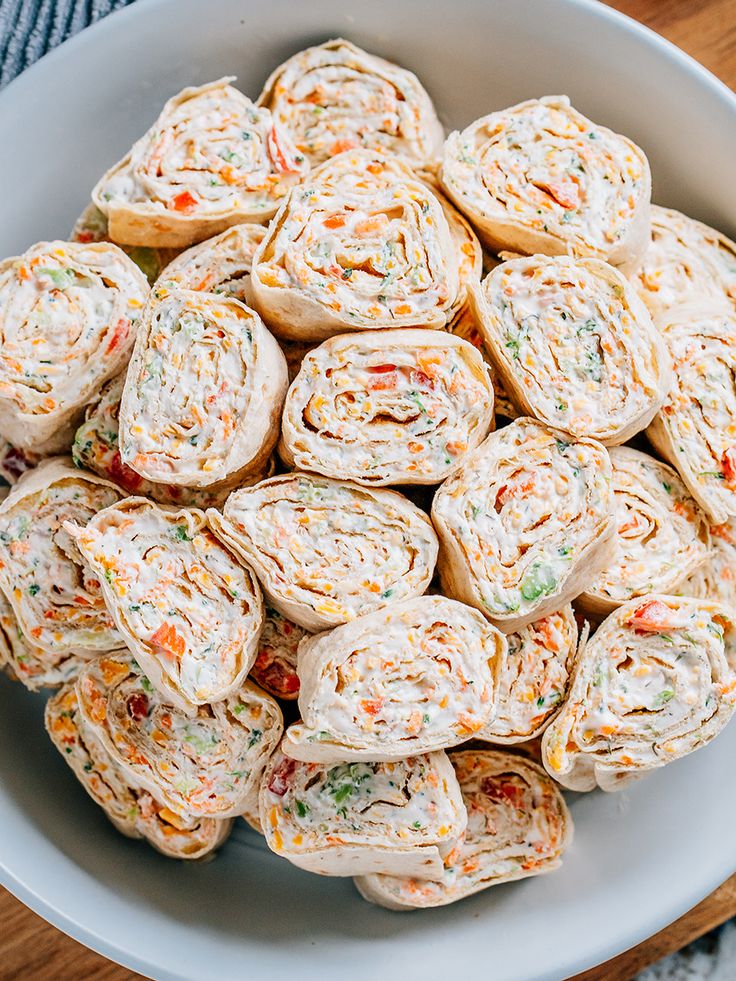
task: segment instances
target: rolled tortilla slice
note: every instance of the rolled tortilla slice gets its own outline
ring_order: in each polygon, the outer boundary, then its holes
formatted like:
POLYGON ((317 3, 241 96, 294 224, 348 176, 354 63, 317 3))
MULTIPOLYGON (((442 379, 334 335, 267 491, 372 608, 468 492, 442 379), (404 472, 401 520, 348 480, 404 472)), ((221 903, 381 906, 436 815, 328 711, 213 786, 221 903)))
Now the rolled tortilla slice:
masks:
POLYGON ((278 437, 280 414, 287 387, 287 369, 283 355, 258 315, 234 298, 188 290, 170 290, 157 286, 146 307, 126 377, 119 414, 121 461, 149 481, 195 488, 232 488, 265 468, 278 437))
POLYGON ((117 246, 107 243, 80 244, 57 241, 37 243, 21 256, 0 261, 0 433, 17 447, 40 455, 67 450, 85 405, 107 379, 115 375, 127 361, 134 342, 136 328, 148 291, 148 284, 139 269, 117 246))
POLYGON ((310 762, 391 761, 452 746, 471 737, 492 721, 496 710, 497 694, 506 655, 506 642, 502 635, 472 608, 441 596, 425 596, 398 603, 301 642, 299 650, 298 670, 300 681, 299 706, 303 721, 288 728, 281 749, 292 758, 310 762))
POLYGON ((67 522, 65 526, 92 570, 100 578, 104 597, 122 637, 157 690, 175 707, 195 715, 195 707, 224 699, 238 691, 254 661, 263 618, 262 598, 253 574, 215 538, 202 511, 164 509, 143 498, 132 497, 96 515, 84 528, 67 522))
POLYGON ((271 605, 307 630, 327 629, 397 601, 422 595, 432 579, 438 548, 436 536, 427 515, 400 494, 382 489, 370 489, 327 478, 298 473, 276 476, 251 488, 235 491, 227 500, 223 516, 213 510, 207 513, 209 521, 220 538, 254 570, 271 605))
POLYGON ((541 767, 517 754, 487 750, 466 750, 450 754, 468 813, 468 823, 465 835, 445 859, 442 877, 436 882, 419 881, 415 878, 380 875, 358 877, 354 882, 362 896, 369 901, 390 909, 403 910, 441 906, 460 900, 494 885, 550 872, 559 867, 562 854, 571 842, 573 831, 572 819, 559 790, 541 767))
POLYGON ((154 125, 136 142, 129 153, 103 176, 92 192, 93 202, 106 217, 111 240, 129 245, 182 249, 243 222, 266 223, 275 213, 281 200, 308 170, 308 165, 273 119, 269 110, 256 107, 248 98, 228 84, 230 77, 204 85, 186 88, 167 101, 154 125))
POLYGON ((248 304, 250 275, 254 253, 266 234, 263 226, 251 223, 233 226, 220 234, 196 245, 174 258, 160 273, 159 285, 171 288, 189 289, 231 296, 248 304))
POLYGON ((441 180, 446 192, 472 223, 485 245, 494 252, 505 250, 519 254, 569 254, 581 257, 594 257, 634 271, 649 244, 651 181, 649 165, 644 152, 627 138, 595 124, 576 111, 565 96, 550 96, 535 100, 530 100, 478 119, 463 131, 451 133, 445 144, 441 180))
POLYGON ((249 682, 217 704, 201 706, 194 718, 182 713, 159 696, 129 651, 102 656, 84 668, 77 681, 77 697, 83 718, 133 786, 146 790, 178 816, 221 818, 239 816, 248 798, 258 789, 262 773, 283 732, 283 717, 274 699, 249 682))
POLYGON ((117 649, 125 645, 104 603, 99 581, 83 560, 63 525, 68 520, 84 524, 96 513, 121 499, 122 493, 110 482, 78 470, 67 458, 52 458, 23 476, 0 507, 0 587, 9 601, 23 635, 29 642, 52 655, 50 662, 69 654, 82 656, 86 653, 117 649))
POLYGON ((615 791, 637 776, 675 760, 710 742, 729 720, 736 706, 736 623, 727 607, 707 600, 653 594, 627 602, 605 619, 578 657, 570 694, 562 710, 543 736, 543 762, 549 773, 564 786, 581 792, 595 788, 615 791))
POLYGON ((38 691, 42 689, 57 688, 76 678, 81 668, 98 652, 86 650, 64 650, 46 651, 29 642, 21 631, 13 609, 5 595, 0 591, 0 664, 13 679, 19 681, 31 691, 38 691))
POLYGON ((720 524, 736 513, 736 390, 733 385, 736 368, 736 349, 733 340, 736 335, 736 314, 704 309, 699 306, 679 307, 659 324, 674 363, 674 381, 667 399, 647 430, 647 436, 660 454, 675 467, 692 495, 713 523, 720 524))
POLYGON ((575 436, 589 436, 609 445, 619 445, 647 426, 664 401, 671 382, 670 360, 666 347, 635 290, 620 272, 601 260, 537 255, 501 263, 470 296, 476 320, 506 391, 522 415, 530 415, 575 436))
POLYGON ((405 329, 334 337, 306 356, 299 374, 291 386, 284 406, 280 454, 290 467, 308 470, 366 485, 437 484, 459 467, 466 454, 482 442, 493 422, 493 390, 483 359, 469 343, 444 332, 405 329))
POLYGON ((80 712, 75 684, 69 684, 47 702, 45 710, 45 725, 50 738, 89 796, 99 805, 116 829, 128 837, 147 840, 155 849, 172 858, 197 859, 211 853, 223 843, 230 833, 232 822, 228 820, 182 818, 157 802, 149 793, 130 786, 124 774, 109 755, 80 712))
POLYGON ((263 629, 259 639, 257 657, 250 674, 251 678, 270 694, 282 700, 293 701, 297 699, 299 690, 299 680, 297 672, 297 654, 299 643, 309 632, 283 615, 272 607, 266 606, 263 629))
POLYGON ((20 449, 0 436, 0 476, 10 485, 14 485, 24 473, 33 468, 39 463, 39 457, 31 451, 20 449))
POLYGON ((710 527, 712 549, 708 560, 695 571, 677 591, 687 595, 713 600, 723 604, 732 610, 736 610, 736 519, 730 518, 726 523, 710 527))
POLYGON ((429 166, 440 157, 444 134, 430 97, 413 73, 371 54, 342 39, 336 39, 297 53, 276 69, 266 83, 257 103, 271 111, 275 123, 291 136, 297 149, 315 165, 335 155, 358 147, 402 157, 413 167, 429 166))
MULTIPOLYGON (((154 283, 162 271, 178 254, 178 250, 153 248, 145 246, 129 246, 121 245, 122 249, 133 261, 145 276, 150 284, 154 283)), ((70 236, 70 241, 83 243, 102 242, 110 242, 107 218, 94 203, 90 203, 84 210, 75 223, 70 236)))
POLYGON ((578 643, 578 630, 572 608, 568 603, 563 608, 525 626, 519 631, 507 636, 508 653, 498 692, 498 708, 495 718, 477 734, 477 738, 504 745, 519 744, 535 738, 542 733, 559 711, 567 695, 578 643))
POLYGON ((491 435, 437 491, 432 507, 432 519, 440 540, 439 572, 445 593, 478 608, 505 632, 512 633, 558 609, 578 595, 610 560, 615 544, 615 513, 611 463, 606 449, 591 439, 574 440, 532 419, 521 418, 491 435))
MULTIPOLYGON (((192 488, 179 485, 155 483, 146 479, 121 461, 119 445, 119 419, 120 403, 125 382, 124 372, 107 382, 96 399, 88 404, 83 422, 77 430, 72 449, 72 456, 77 466, 94 472, 113 481, 120 487, 134 495, 143 495, 163 504, 198 507, 221 507, 232 489, 227 483, 211 488, 192 488)), ((235 487, 257 482, 273 474, 276 464, 272 455, 266 462, 264 469, 245 477, 237 477, 235 487)))
POLYGON ((441 328, 455 316, 460 288, 457 248, 441 203, 431 189, 397 159, 358 150, 347 152, 322 165, 298 188, 294 189, 270 226, 255 256, 251 277, 253 304, 276 335, 287 340, 318 341, 342 332, 411 326, 441 328))
POLYGON ((655 319, 677 306, 694 303, 724 306, 731 309, 736 305, 736 244, 721 233, 677 211, 652 205, 651 241, 634 278, 640 296, 655 319))
POLYGON ((675 593, 688 576, 709 560, 711 539, 707 521, 676 472, 672 468, 648 455, 629 447, 616 447, 609 450, 613 469, 613 484, 617 515, 617 539, 614 557, 576 601, 585 609, 595 615, 605 615, 628 600, 652 593, 675 593))
POLYGON ((445 753, 436 752, 391 762, 358 762, 337 764, 301 763, 278 752, 272 758, 263 777, 260 793, 260 822, 270 849, 293 864, 321 875, 342 876, 375 873, 409 875, 424 879, 442 876, 443 858, 465 831, 467 815, 455 773, 445 753))

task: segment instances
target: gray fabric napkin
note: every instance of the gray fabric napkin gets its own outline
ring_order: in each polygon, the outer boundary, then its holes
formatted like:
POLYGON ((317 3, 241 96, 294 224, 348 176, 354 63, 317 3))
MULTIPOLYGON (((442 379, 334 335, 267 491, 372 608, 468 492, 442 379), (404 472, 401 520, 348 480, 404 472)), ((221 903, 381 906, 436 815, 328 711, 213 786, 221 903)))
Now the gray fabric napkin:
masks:
POLYGON ((5 85, 51 49, 83 28, 115 10, 128 5, 134 0, 0 0, 0 87, 5 85))

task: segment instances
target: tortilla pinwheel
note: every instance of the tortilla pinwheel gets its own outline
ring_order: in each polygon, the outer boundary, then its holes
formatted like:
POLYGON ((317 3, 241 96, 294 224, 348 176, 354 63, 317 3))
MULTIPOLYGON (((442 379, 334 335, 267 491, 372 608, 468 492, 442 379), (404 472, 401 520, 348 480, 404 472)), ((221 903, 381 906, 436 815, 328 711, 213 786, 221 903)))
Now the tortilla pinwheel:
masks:
POLYGON ((192 715, 197 706, 219 701, 239 690, 254 661, 263 618, 262 596, 251 572, 215 537, 202 512, 194 509, 164 509, 146 499, 131 497, 97 514, 84 527, 68 522, 64 526, 101 584, 103 595, 122 637, 157 690, 174 706, 192 715))
POLYGON ((415 75, 407 70, 366 52, 346 40, 336 39, 299 52, 277 68, 266 82, 257 104, 270 110, 275 124, 290 135, 299 153, 303 154, 315 165, 346 150, 361 148, 399 156, 415 167, 429 166, 440 157, 444 134, 429 96, 415 75))
POLYGON ((270 849, 296 866, 324 875, 341 876, 374 873, 414 876, 418 878, 439 878, 443 871, 443 859, 466 829, 467 815, 455 773, 444 751, 414 756, 394 762, 353 762, 334 765, 298 762, 277 751, 266 769, 260 790, 260 823, 270 849))
POLYGON ((32 691, 36 691, 46 688, 58 688, 68 682, 75 679, 84 664, 97 655, 96 651, 83 650, 65 650, 47 651, 29 642, 21 631, 13 609, 5 595, 0 591, 0 666, 6 673, 32 691))
POLYGON ((334 337, 307 355, 288 393, 284 409, 279 453, 289 466, 367 485, 439 483, 459 467, 467 453, 479 445, 493 424, 493 389, 483 358, 471 344, 444 332, 405 329, 334 337))
POLYGON ((563 608, 525 626, 517 632, 507 635, 508 652, 499 687, 497 712, 494 720, 477 734, 477 738, 504 745, 518 744, 539 736, 559 711, 567 694, 578 644, 578 630, 572 608, 568 603, 563 608))
POLYGON ((117 373, 129 358, 139 319, 150 287, 138 267, 116 246, 109 243, 84 244, 55 241, 38 243, 21 255, 0 261, 0 434, 17 448, 41 455, 67 450, 85 405, 108 379, 117 373))
POLYGON ((736 513, 736 389, 733 382, 736 369, 736 311, 727 312, 694 305, 675 308, 659 324, 674 364, 674 382, 664 404, 647 429, 647 435, 657 451, 678 471, 689 491, 714 524, 721 524, 736 513))
POLYGON ((501 263, 471 295, 476 321, 504 387, 520 414, 532 416, 572 435, 596 438, 608 446, 622 443, 647 426, 665 399, 672 379, 668 352, 636 290, 619 271, 599 260, 537 255, 501 263))
POLYGON ((193 488, 230 488, 263 471, 278 437, 280 413, 287 386, 287 367, 282 353, 257 314, 230 296, 156 286, 145 309, 124 386, 119 415, 119 437, 121 461, 149 481, 193 488))
POLYGON ((590 438, 574 440, 532 419, 520 418, 490 436, 437 491, 432 507, 432 519, 440 539, 439 571, 445 593, 477 608, 508 634, 557 610, 580 593, 610 560, 615 543, 615 510, 610 459, 604 447, 590 438))
POLYGON ((447 194, 471 222, 486 246, 494 252, 508 251, 518 254, 569 254, 580 257, 595 257, 630 270, 635 269, 649 245, 651 176, 646 154, 630 140, 594 123, 576 111, 564 95, 529 100, 478 119, 461 132, 452 132, 446 142, 440 178, 447 194))
POLYGON ((131 784, 149 792, 172 811, 182 816, 221 818, 239 816, 248 797, 258 789, 265 765, 277 746, 283 730, 282 714, 275 701, 249 681, 227 698, 212 705, 201 706, 193 718, 176 709, 157 693, 129 651, 106 654, 84 667, 77 680, 77 697, 83 718, 131 784))
POLYGON ((69 520, 83 525, 98 512, 119 501, 123 495, 115 485, 94 475, 81 472, 67 458, 53 458, 28 471, 12 489, 0 508, 0 586, 11 606, 19 628, 27 642, 49 653, 48 665, 72 655, 82 657, 96 652, 121 648, 124 643, 104 602, 99 580, 82 559, 64 525, 69 520))
POLYGON ((618 790, 633 778, 678 759, 709 743, 730 719, 736 707, 736 622, 726 606, 707 600, 654 594, 630 600, 609 615, 579 653, 568 700, 543 736, 543 763, 555 780, 572 790, 587 791, 598 786, 605 790, 618 790))
POLYGON ((458 244, 448 224, 443 205, 435 193, 398 159, 359 150, 344 153, 320 166, 291 194, 274 219, 254 259, 251 277, 252 303, 276 335, 287 340, 318 341, 342 332, 399 327, 440 328, 452 320, 461 301, 458 244))
POLYGON ((397 601, 420 595, 430 586, 438 549, 436 536, 427 515, 400 494, 381 488, 371 489, 314 475, 297 473, 273 477, 255 486, 233 492, 226 502, 222 516, 216 511, 208 511, 208 518, 217 535, 256 572, 270 604, 291 620, 310 630, 326 629, 397 601))
MULTIPOLYGON (((76 465, 94 472, 111 480, 131 494, 145 496, 164 504, 197 507, 221 506, 230 492, 229 485, 197 488, 149 481, 121 461, 119 445, 119 419, 120 403, 125 382, 125 373, 121 373, 102 388, 96 400, 89 403, 86 409, 85 418, 76 433, 72 449, 72 456, 76 465)), ((263 470, 239 478, 238 487, 254 483, 274 473, 274 460, 271 456, 266 462, 263 470)))
POLYGON ((694 303, 723 306, 732 310, 736 304, 736 244, 721 233, 677 211, 653 205, 652 211, 651 241, 633 280, 642 299, 655 319, 677 306, 694 303))
POLYGON ((617 539, 615 553, 612 560, 578 598, 579 605, 593 614, 607 614, 627 600, 653 593, 676 593, 685 579, 708 561, 711 550, 711 539, 707 521, 676 472, 665 464, 644 453, 629 447, 615 447, 610 450, 613 473, 613 484, 617 515, 617 539))
POLYGON ((147 792, 132 787, 80 713, 75 684, 69 684, 46 703, 45 722, 50 738, 85 790, 120 833, 131 838, 144 839, 156 849, 171 858, 198 859, 210 854, 226 840, 232 827, 232 820, 185 818, 162 805, 147 792))
POLYGON ((539 765, 516 754, 487 750, 466 750, 450 754, 468 814, 467 831, 445 860, 442 877, 435 881, 422 881, 415 878, 376 874, 358 877, 355 883, 362 896, 369 901, 393 910, 405 910, 447 905, 498 884, 550 872, 559 867, 562 854, 571 842, 573 830, 572 819, 558 788, 539 765))
POLYGON ((452 746, 475 735, 494 718, 506 653, 506 639, 474 609, 442 596, 424 596, 397 603, 301 642, 297 666, 300 680, 299 708, 303 720, 287 729, 281 748, 286 755, 308 762, 391 761, 452 746))
POLYGON ((225 78, 204 85, 186 88, 167 101, 154 125, 136 142, 128 154, 103 176, 92 192, 92 201, 106 217, 111 240, 127 245, 182 249, 243 222, 266 223, 275 213, 284 196, 308 171, 308 164, 274 120, 268 109, 256 107, 248 98, 229 84, 232 78, 225 78))

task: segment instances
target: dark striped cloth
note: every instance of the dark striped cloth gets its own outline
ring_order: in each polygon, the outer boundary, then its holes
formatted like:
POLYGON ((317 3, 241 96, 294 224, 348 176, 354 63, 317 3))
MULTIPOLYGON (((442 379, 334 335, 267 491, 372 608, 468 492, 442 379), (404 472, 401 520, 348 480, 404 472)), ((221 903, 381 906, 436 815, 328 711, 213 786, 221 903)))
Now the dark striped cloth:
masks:
POLYGON ((5 85, 48 51, 85 27, 115 10, 128 5, 135 0, 0 0, 0 88, 5 85))

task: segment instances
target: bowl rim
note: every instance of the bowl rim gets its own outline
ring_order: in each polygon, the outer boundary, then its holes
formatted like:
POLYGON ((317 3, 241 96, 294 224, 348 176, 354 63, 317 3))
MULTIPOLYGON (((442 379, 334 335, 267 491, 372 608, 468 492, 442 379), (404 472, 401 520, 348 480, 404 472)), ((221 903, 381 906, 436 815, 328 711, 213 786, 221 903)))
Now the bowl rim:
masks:
MULTIPOLYGON (((0 858, 0 884, 32 911, 68 936, 111 961, 147 977, 153 976, 164 981, 177 981, 186 976, 173 972, 155 962, 155 952, 141 956, 85 924, 47 899, 0 858)), ((639 40, 668 62, 709 90, 709 96, 719 102, 736 119, 736 94, 728 85, 690 55, 649 27, 599 0, 552 0, 639 40)), ((0 107, 29 86, 52 83, 57 61, 67 58, 77 50, 116 30, 128 20, 141 20, 150 9, 170 6, 175 0, 138 0, 111 12, 47 52, 0 90, 0 107)), ((601 943, 592 960, 590 953, 569 961, 571 975, 599 965, 650 937, 688 911, 736 872, 736 861, 733 866, 712 877, 685 902, 677 899, 642 921, 642 928, 614 943, 601 943)), ((537 979, 559 977, 555 972, 546 972, 537 979)))

